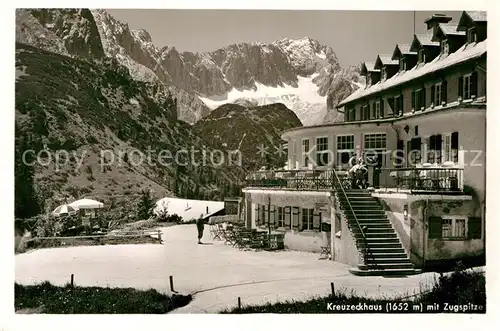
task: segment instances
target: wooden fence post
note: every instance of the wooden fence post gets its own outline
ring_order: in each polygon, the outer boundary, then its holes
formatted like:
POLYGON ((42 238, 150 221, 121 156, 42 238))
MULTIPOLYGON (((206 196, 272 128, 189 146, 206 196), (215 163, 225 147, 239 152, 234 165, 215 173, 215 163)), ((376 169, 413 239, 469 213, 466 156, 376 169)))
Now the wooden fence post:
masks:
POLYGON ((173 277, 171 274, 169 277, 170 284, 170 288, 172 292, 175 292, 173 282, 173 277))
POLYGON ((331 282, 331 288, 332 296, 334 296, 335 295, 334 284, 335 283, 331 282))
POLYGON ((159 229, 158 231, 158 239, 160 242, 161 244, 162 240, 161 236, 161 232, 159 229))
POLYGON ((70 283, 71 287, 74 287, 74 274, 71 274, 71 278, 70 283))
POLYGON ((238 309, 241 310, 241 297, 238 297, 238 309))

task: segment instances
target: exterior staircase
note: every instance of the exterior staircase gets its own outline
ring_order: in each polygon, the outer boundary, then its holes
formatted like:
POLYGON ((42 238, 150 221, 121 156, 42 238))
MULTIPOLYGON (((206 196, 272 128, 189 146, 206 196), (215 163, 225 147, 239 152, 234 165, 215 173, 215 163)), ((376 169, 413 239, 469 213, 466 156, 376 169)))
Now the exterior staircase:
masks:
POLYGON ((358 189, 344 189, 338 195, 340 206, 346 216, 350 228, 356 239, 358 248, 364 255, 364 264, 360 264, 357 268, 351 268, 350 272, 354 274, 362 276, 373 275, 385 275, 402 276, 420 273, 422 270, 415 269, 413 265, 410 261, 392 225, 387 217, 383 208, 378 199, 372 197, 370 191, 358 189))

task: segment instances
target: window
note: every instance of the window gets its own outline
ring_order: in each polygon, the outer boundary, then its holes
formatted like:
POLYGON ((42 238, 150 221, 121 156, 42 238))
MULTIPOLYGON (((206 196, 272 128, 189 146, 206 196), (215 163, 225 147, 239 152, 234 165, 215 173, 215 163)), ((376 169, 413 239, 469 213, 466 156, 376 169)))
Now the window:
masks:
POLYGON ((308 167, 309 165, 309 158, 308 154, 310 150, 309 139, 303 139, 302 142, 302 149, 303 161, 303 165, 304 167, 308 167))
POLYGON ((366 80, 366 85, 369 86, 371 85, 371 74, 369 73, 367 73, 366 80))
POLYGON ((340 136, 337 136, 337 164, 342 165, 347 165, 351 157, 353 156, 355 152, 354 141, 354 135, 344 135, 340 136))
POLYGON ((458 88, 459 96, 462 100, 466 100, 475 98, 477 95, 477 72, 472 72, 472 73, 459 77, 459 86, 458 88))
POLYGON ((405 63, 404 58, 400 58, 399 61, 399 70, 401 71, 406 70, 406 61, 405 63))
POLYGON ((449 44, 447 40, 442 40, 441 43, 441 53, 444 54, 448 54, 449 52, 449 44))
POLYGON ((425 109, 425 89, 419 89, 412 91, 412 109, 413 111, 425 109))
POLYGON ((353 121, 355 121, 355 108, 350 108, 348 109, 347 110, 347 120, 348 122, 353 121))
POLYGON ((361 109, 361 120, 369 120, 370 118, 370 106, 368 105, 363 105, 361 109))
POLYGON ((472 43, 477 41, 477 37, 476 33, 475 28, 469 28, 467 32, 467 43, 472 43))
POLYGON ((465 99, 471 99, 471 75, 467 75, 465 77, 464 75, 464 80, 463 97, 465 99))
POLYGON ((466 226, 467 220, 465 217, 461 217, 444 216, 442 219, 442 239, 466 239, 466 226))
POLYGON ((381 107, 381 101, 376 101, 378 102, 375 102, 373 110, 373 115, 374 119, 382 118, 381 107))
POLYGON ((302 211, 302 231, 307 230, 313 230, 313 214, 314 210, 313 209, 309 209, 303 208, 302 211))
POLYGON ((385 149, 386 147, 386 134, 384 133, 380 133, 375 134, 365 134, 364 137, 364 149, 385 149))
POLYGON ((427 162, 432 163, 441 163, 442 157, 442 134, 437 134, 439 135, 435 135, 428 137, 427 144, 427 162))
POLYGON ((425 51, 426 50, 423 49, 419 50, 418 55, 418 61, 419 63, 423 63, 427 62, 425 60, 426 57, 425 56, 425 51))
POLYGON ((451 134, 448 134, 444 136, 443 147, 443 162, 450 161, 451 161, 452 157, 451 156, 451 134))
POLYGON ((443 148, 443 162, 448 161, 455 162, 453 163, 458 163, 458 132, 452 132, 454 133, 444 135, 443 148))
POLYGON ((317 166, 324 166, 328 165, 329 162, 328 139, 327 137, 320 137, 316 139, 316 160, 317 166))
POLYGON ((399 96, 395 96, 393 100, 393 105, 392 103, 391 107, 395 116, 402 116, 403 114, 403 95, 397 95, 399 96))
POLYGON ((381 79, 382 81, 386 79, 387 74, 385 65, 383 68, 382 66, 381 75, 381 79))
POLYGON ((442 98, 443 86, 442 81, 431 86, 431 106, 438 106, 442 104, 442 98))
POLYGON ((419 137, 415 137, 410 140, 407 140, 407 155, 406 157, 407 167, 411 167, 421 162, 422 156, 422 146, 421 138, 419 137))
POLYGON ((284 222, 285 218, 284 207, 277 207, 277 227, 284 227, 284 222))

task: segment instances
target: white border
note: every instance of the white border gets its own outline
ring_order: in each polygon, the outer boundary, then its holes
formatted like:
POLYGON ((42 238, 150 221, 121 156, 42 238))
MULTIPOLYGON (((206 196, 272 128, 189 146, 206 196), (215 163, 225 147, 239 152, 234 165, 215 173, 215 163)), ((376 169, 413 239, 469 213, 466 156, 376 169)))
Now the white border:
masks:
POLYGON ((498 59, 499 39, 497 34, 500 17, 497 11, 496 1, 478 0, 409 0, 405 1, 395 0, 363 1, 359 0, 341 1, 322 0, 296 1, 285 0, 205 1, 201 0, 167 1, 148 1, 134 2, 91 0, 89 1, 26 1, 8 2, 8 7, 2 6, 1 15, 3 44, 2 51, 2 91, 5 104, 0 130, 3 142, 0 146, 3 158, 1 183, 2 197, 0 240, 3 268, 1 273, 0 304, 0 330, 50 330, 59 329, 66 330, 113 329, 126 330, 149 329, 169 330, 181 328, 185 330, 194 327, 200 329, 208 328, 250 330, 275 328, 309 330, 314 328, 321 329, 330 327, 356 329, 364 328, 390 330, 413 329, 441 329, 453 327, 466 330, 474 328, 489 329, 493 327, 491 316, 498 311, 496 278, 498 279, 495 249, 498 241, 494 237, 498 231, 497 213, 494 207, 498 200, 495 192, 498 188, 498 162, 495 147, 497 131, 495 127, 500 120, 498 95, 493 92, 498 89, 497 81, 500 74, 498 61, 489 61, 490 71, 488 78, 489 95, 488 108, 493 110, 488 113, 488 154, 487 171, 488 175, 487 220, 488 233, 487 250, 491 261, 487 268, 488 312, 487 316, 452 315, 413 315, 411 323, 406 315, 316 315, 312 317, 303 315, 223 316, 198 315, 195 319, 187 315, 153 316, 127 315, 113 316, 13 316, 13 298, 14 256, 12 252, 13 185, 14 89, 14 72, 12 64, 14 60, 14 7, 65 7, 116 8, 133 7, 139 5, 143 8, 165 8, 276 9, 287 9, 388 10, 460 10, 488 9, 489 32, 488 45, 489 59, 498 59))

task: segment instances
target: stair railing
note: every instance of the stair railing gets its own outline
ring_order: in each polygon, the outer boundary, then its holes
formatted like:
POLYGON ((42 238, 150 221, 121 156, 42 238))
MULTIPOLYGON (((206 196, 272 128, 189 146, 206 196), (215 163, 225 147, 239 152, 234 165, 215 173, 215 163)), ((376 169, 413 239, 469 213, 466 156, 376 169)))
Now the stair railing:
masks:
MULTIPOLYGON (((337 192, 342 195, 344 199, 347 203, 347 205, 354 219, 355 223, 358 228, 361 235, 360 239, 355 233, 354 235, 357 242, 361 239, 362 246, 363 258, 365 265, 368 260, 368 255, 370 255, 372 264, 376 265, 375 259, 373 257, 372 253, 369 249, 367 243, 367 237, 362 228, 351 204, 348 198, 343 185, 339 178, 334 168, 333 170, 333 185, 337 192)), ((348 216, 344 213, 346 217, 347 221, 348 227, 351 228, 350 222, 348 216)))

